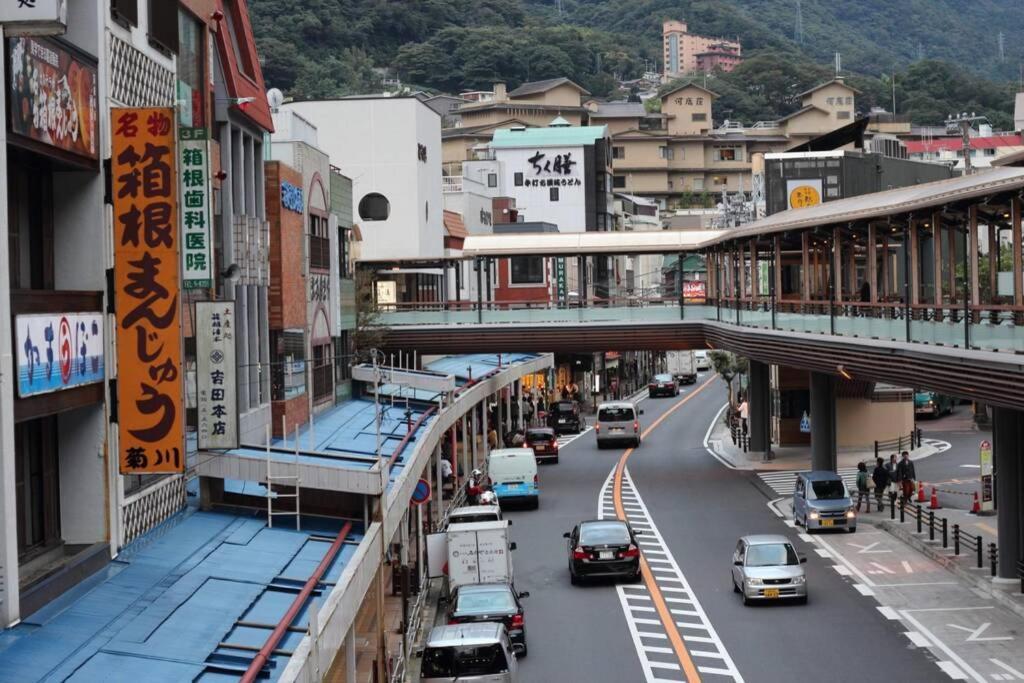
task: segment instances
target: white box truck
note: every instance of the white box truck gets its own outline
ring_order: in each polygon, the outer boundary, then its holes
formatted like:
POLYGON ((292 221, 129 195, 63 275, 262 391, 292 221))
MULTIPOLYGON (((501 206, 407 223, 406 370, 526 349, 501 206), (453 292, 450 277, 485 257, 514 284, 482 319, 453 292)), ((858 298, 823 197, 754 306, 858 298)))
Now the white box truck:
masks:
POLYGON ((666 351, 667 372, 671 373, 679 384, 694 384, 697 379, 697 367, 694 351, 666 351))
POLYGON ((495 521, 453 525, 444 533, 428 535, 428 551, 431 576, 447 576, 449 592, 461 585, 485 583, 512 583, 513 575, 511 551, 515 549, 515 544, 509 542, 509 521, 495 521))

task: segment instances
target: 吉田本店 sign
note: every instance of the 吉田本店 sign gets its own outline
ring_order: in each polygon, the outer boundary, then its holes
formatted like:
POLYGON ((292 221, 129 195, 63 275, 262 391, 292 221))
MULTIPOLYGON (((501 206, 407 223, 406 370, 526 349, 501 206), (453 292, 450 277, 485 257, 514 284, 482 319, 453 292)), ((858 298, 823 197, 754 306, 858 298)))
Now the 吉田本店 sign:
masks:
POLYGON ((209 145, 205 128, 181 128, 180 133, 180 165, 182 245, 183 287, 188 290, 213 287, 211 248, 211 225, 209 167, 209 145))
POLYGON ((114 239, 114 273, 118 375, 118 423, 120 472, 126 474, 183 472, 184 466, 184 396, 181 368, 182 361, 179 292, 179 255, 174 110, 170 108, 112 108, 111 113, 112 140, 111 163, 114 239))
POLYGON ((198 443, 199 449, 229 449, 238 447, 237 396, 235 353, 235 310, 233 301, 205 301, 196 303, 196 365, 197 387, 198 443))
MULTIPOLYGON (((97 67, 77 57, 59 43, 51 39, 31 37, 20 37, 9 40, 10 70, 8 88, 9 125, 12 133, 23 138, 94 161, 99 158, 97 87, 97 67)), ((12 0, 0 0, 0 4, 10 5, 12 0)))
POLYGON ((15 349, 17 364, 19 398, 51 392, 104 381, 103 313, 98 312, 19 315, 15 316, 15 349))

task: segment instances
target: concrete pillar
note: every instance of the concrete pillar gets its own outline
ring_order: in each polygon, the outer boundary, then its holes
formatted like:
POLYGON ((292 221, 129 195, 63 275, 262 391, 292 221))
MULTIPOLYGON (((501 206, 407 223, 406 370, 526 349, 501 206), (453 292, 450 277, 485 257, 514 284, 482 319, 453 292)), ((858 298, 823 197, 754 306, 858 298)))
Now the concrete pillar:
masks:
POLYGON ((1024 450, 1024 421, 1020 412, 1010 408, 993 408, 993 450, 995 473, 998 539, 998 555, 997 576, 1001 579, 1015 579, 1017 575, 1016 564, 1021 558, 1021 533, 1022 529, 1021 508, 1022 485, 1020 459, 1024 450))
POLYGON ((750 360, 748 373, 749 377, 748 393, 750 452, 766 454, 770 449, 770 405, 771 401, 769 371, 769 365, 761 362, 750 360))
POLYGON ((815 470, 836 470, 836 407, 834 378, 827 374, 810 372, 811 468, 815 470))

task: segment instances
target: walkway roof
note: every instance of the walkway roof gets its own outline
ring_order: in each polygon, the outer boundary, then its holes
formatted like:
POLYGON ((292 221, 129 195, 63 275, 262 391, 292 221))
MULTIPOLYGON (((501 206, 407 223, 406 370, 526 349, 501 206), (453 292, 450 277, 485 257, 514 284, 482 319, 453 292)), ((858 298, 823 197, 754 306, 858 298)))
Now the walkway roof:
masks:
POLYGON ((1001 167, 976 174, 827 202, 812 207, 784 211, 735 229, 696 231, 612 232, 588 232, 545 234, 504 234, 470 235, 465 241, 463 253, 466 257, 501 257, 521 255, 547 255, 673 253, 702 249, 724 242, 780 232, 874 219, 916 211, 931 210, 953 202, 982 198, 1000 193, 1024 188, 1024 167, 1001 167))

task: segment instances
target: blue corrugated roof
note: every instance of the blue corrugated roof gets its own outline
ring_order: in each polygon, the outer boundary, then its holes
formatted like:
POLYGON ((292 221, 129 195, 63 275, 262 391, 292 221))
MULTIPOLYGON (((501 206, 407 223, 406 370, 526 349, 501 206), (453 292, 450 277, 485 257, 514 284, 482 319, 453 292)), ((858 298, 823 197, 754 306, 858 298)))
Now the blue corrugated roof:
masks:
POLYGON ((542 127, 519 129, 499 129, 495 131, 490 146, 494 148, 512 148, 558 146, 571 146, 592 145, 596 140, 608 137, 607 126, 586 126, 576 127, 568 126, 542 127))
MULTIPOLYGON (((308 530, 300 532, 290 527, 267 529, 264 515, 244 515, 197 511, 191 508, 124 549, 110 567, 0 635, 0 682, 21 683, 46 680, 79 682, 216 680, 227 673, 235 681, 254 654, 250 651, 218 647, 220 643, 262 645, 271 630, 236 626, 237 621, 277 624, 293 600, 296 593, 270 588, 281 584, 302 585, 329 549, 329 543, 313 536, 336 533, 342 522, 310 518, 308 530)), ((325 576, 325 582, 335 583, 357 547, 346 543, 325 576)), ((277 656, 272 663, 271 681, 281 674, 287 657, 277 656)), ((278 648, 292 650, 302 634, 292 634, 278 648)), ((306 628, 305 610, 292 625, 306 628)), ((349 536, 353 540, 361 540, 361 533, 349 536)))

